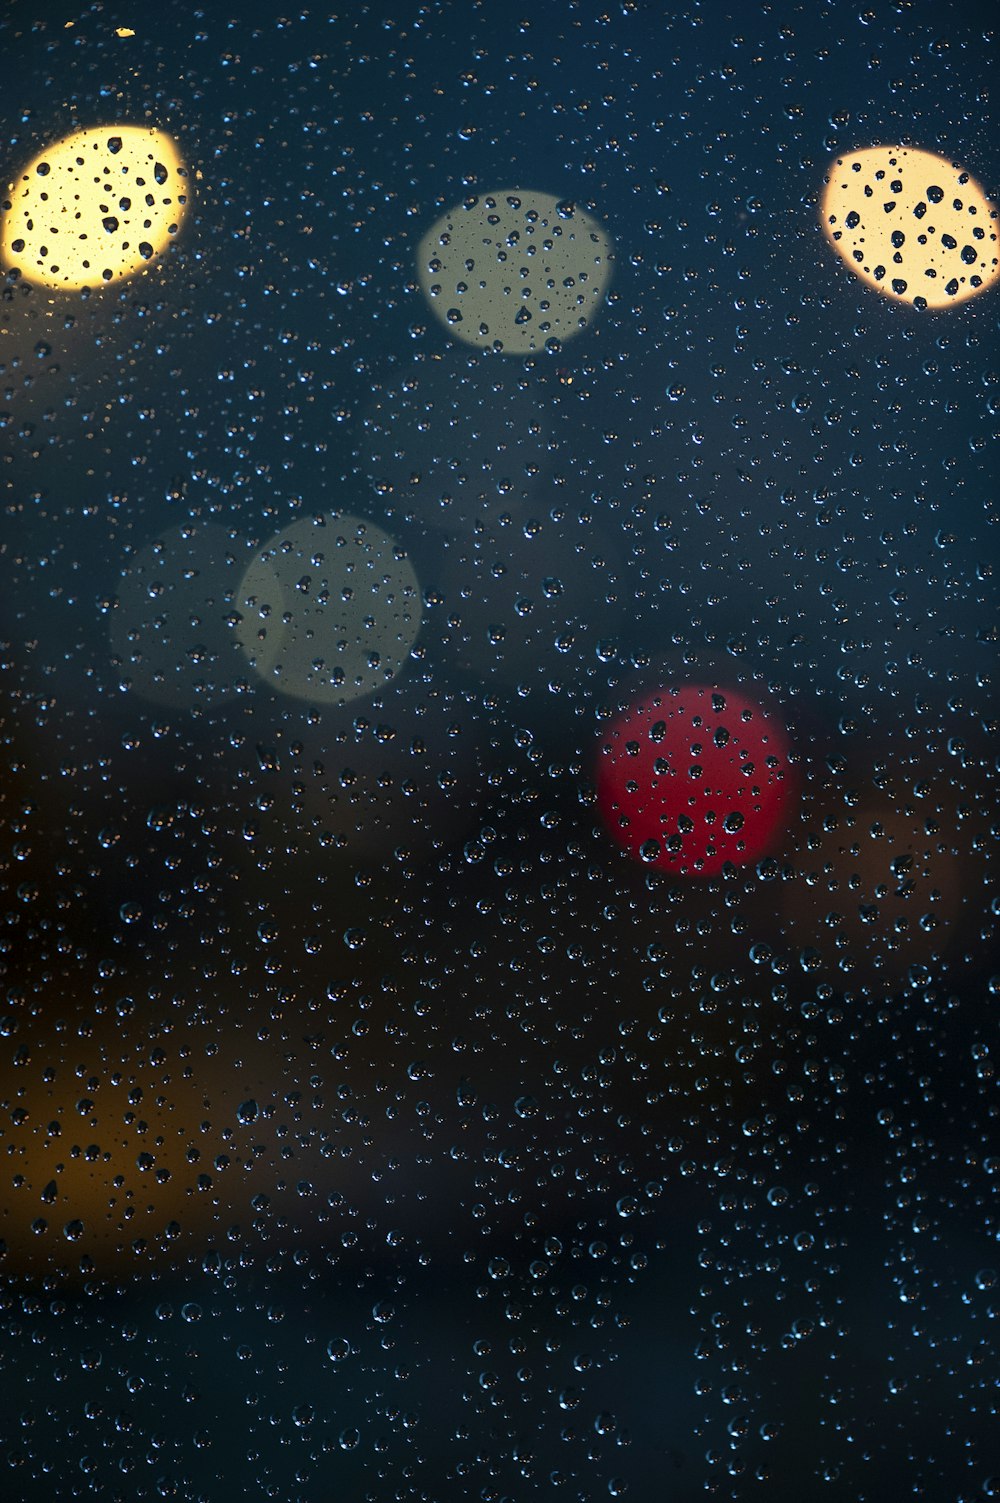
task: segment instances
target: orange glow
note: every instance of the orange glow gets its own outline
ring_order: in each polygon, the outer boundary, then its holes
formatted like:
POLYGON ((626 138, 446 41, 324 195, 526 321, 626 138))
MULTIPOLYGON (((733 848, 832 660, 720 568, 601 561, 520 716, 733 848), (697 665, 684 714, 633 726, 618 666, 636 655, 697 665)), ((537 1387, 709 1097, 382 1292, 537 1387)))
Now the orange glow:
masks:
MULTIPOLYGON (((941 958, 955 928, 962 902, 962 863, 943 833, 929 834, 926 811, 887 802, 871 802, 847 814, 842 810, 807 822, 799 855, 793 858, 797 876, 782 887, 783 911, 789 937, 800 950, 814 953, 818 969, 832 967, 863 980, 878 979, 891 986, 903 980, 911 964, 928 964, 941 958)), ((954 820, 941 816, 941 827, 953 827, 954 820)))
POLYGON ((48 1070, 28 1073, 14 1103, 15 1121, 6 1125, 13 1172, 0 1192, 0 1233, 7 1245, 8 1264, 74 1263, 84 1253, 94 1257, 129 1255, 172 1239, 172 1225, 188 1234, 195 1229, 208 1230, 219 1213, 213 1157, 225 1147, 218 1129, 218 1098, 211 1113, 204 1089, 177 1067, 176 1059, 153 1067, 147 1059, 123 1062, 122 1070, 93 1076, 78 1071, 69 1057, 50 1062, 48 1070))

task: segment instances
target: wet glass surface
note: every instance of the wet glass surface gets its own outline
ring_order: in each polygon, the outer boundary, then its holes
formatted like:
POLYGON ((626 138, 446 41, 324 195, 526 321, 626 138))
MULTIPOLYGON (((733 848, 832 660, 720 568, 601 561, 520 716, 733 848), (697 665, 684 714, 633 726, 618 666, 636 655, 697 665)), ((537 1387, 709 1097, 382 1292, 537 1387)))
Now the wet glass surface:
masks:
POLYGON ((3 927, 0 1074, 4 1498, 388 1499, 929 1497, 976 1503, 1000 1493, 996 1409, 996 883, 997 169, 992 6, 557 4, 519 12, 470 3, 301 9, 14 5, 1 21, 8 97, 0 354, 3 927))

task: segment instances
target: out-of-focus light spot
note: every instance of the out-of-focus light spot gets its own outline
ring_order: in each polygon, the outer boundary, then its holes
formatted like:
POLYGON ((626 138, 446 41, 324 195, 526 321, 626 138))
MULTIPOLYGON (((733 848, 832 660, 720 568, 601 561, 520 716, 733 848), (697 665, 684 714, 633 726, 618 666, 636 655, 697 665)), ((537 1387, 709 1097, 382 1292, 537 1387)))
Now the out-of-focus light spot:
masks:
MULTIPOLYGON (((25 1064, 19 1089, 20 1119, 5 1127, 6 1151, 18 1174, 0 1183, 0 1235, 5 1243, 4 1270, 73 1268, 85 1254, 99 1269, 144 1268, 148 1259, 176 1254, 177 1246, 210 1240, 222 1210, 240 1218, 252 1212, 251 1199, 262 1186, 229 1166, 243 1145, 239 1106, 252 1094, 266 1101, 268 1058, 265 1048, 250 1042, 238 1071, 222 1062, 207 1064, 202 1049, 196 1071, 184 1062, 196 1053, 190 1031, 168 1051, 137 1051, 129 1047, 131 1013, 143 1013, 142 994, 118 999, 114 1017, 105 1017, 94 1029, 95 1045, 120 1062, 122 1069, 86 1078, 69 1051, 54 1041, 25 1064)), ((253 1124, 254 1139, 274 1150, 273 1129, 260 1122, 253 1124)))
POLYGON ((421 285, 432 309, 453 336, 478 347, 517 356, 559 345, 588 326, 603 299, 613 263, 612 243, 601 225, 570 202, 534 191, 508 190, 468 198, 437 220, 420 242, 417 260, 421 285))
POLYGON ((878 146, 837 157, 828 171, 820 205, 820 221, 832 245, 850 268, 870 286, 921 307, 938 308, 964 301, 989 287, 1000 274, 998 255, 998 212, 968 173, 934 153, 915 148, 878 146))
POLYGON ((248 549, 219 526, 193 524, 168 531, 133 556, 121 577, 110 619, 110 637, 121 684, 150 700, 183 709, 214 705, 233 696, 247 680, 246 662, 236 639, 238 589, 248 549))
POLYGON ((849 811, 833 804, 806 823, 797 840, 800 852, 791 858, 796 877, 782 885, 781 908, 787 934, 807 970, 843 972, 859 980, 894 985, 904 980, 912 965, 924 966, 941 959, 961 911, 962 863, 948 836, 955 831, 953 819, 932 817, 929 834, 927 806, 868 801, 849 811))
POLYGON ((421 619, 420 587, 411 562, 390 536, 373 523, 354 515, 329 520, 317 519, 299 522, 273 538, 247 569, 240 588, 240 641, 253 668, 273 689, 317 703, 341 704, 379 689, 399 673, 416 641, 421 619))
POLYGON ((686 876, 715 877, 727 862, 739 867, 757 861, 772 848, 786 821, 795 786, 786 733, 774 717, 740 693, 705 685, 653 690, 613 721, 600 740, 596 771, 598 806, 609 833, 630 855, 653 868, 686 876))
POLYGON ((80 131, 45 149, 7 189, 0 240, 0 258, 6 268, 18 270, 26 280, 49 288, 76 290, 126 279, 152 264, 177 233, 190 201, 189 177, 172 140, 165 133, 145 126, 114 125, 80 131))

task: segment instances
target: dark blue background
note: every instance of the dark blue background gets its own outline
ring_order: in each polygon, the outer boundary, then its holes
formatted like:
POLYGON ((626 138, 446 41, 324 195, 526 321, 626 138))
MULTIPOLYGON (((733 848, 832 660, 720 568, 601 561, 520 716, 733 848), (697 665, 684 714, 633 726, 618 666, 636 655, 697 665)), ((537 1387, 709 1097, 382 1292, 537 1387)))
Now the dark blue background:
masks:
POLYGON ((897 139, 942 152, 997 192, 993 8, 959 4, 590 5, 559 2, 522 10, 468 3, 324 8, 10 8, 3 31, 10 170, 74 126, 143 119, 173 133, 202 174, 195 211, 161 277, 71 301, 8 281, 0 307, 5 497, 0 613, 7 698, 6 845, 31 847, 10 869, 3 1109, 16 1112, 23 1073, 59 1059, 67 1027, 83 1074, 102 1077, 182 1031, 211 1096, 254 1032, 272 1049, 274 1074, 256 1086, 280 1132, 248 1181, 276 1205, 157 1241, 129 1272, 51 1240, 5 1275, 4 1497, 485 1499, 725 1497, 984 1500, 1000 1489, 991 1322, 996 1309, 994 930, 997 294, 933 316, 887 302, 852 278, 820 234, 815 199, 834 152, 897 139), (589 763, 601 719, 649 675, 729 676, 779 703, 795 736, 808 810, 844 809, 887 786, 902 805, 924 784, 969 877, 949 963, 875 984, 816 978, 768 927, 775 888, 756 874, 680 891, 624 863, 594 826, 589 763), (186 521, 218 523, 259 544, 297 517, 340 510, 371 516, 407 546, 427 595, 421 652, 398 691, 318 718, 258 692, 215 714, 168 714, 121 690, 106 627, 129 550, 186 521), (422 303, 414 247, 435 215, 468 193, 519 184, 570 196, 606 221, 617 247, 615 281, 596 327, 558 352, 522 362, 453 347, 422 303), (442 542, 463 498, 543 519, 559 547, 606 559, 568 654, 539 638, 508 673, 463 650, 442 542), (307 798, 360 771, 374 845, 322 843, 307 798), (386 791, 405 779, 419 702, 432 729, 409 804, 386 791), (301 1160, 312 1189, 281 1196, 301 1160), (325 1347, 342 1336, 353 1354, 334 1366, 325 1347))

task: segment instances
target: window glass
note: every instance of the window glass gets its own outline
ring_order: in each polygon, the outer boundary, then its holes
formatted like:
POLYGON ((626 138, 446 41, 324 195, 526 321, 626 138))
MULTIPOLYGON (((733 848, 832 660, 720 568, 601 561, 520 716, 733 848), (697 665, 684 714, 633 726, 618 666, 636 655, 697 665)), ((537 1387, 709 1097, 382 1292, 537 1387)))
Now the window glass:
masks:
POLYGON ((996 884, 998 257, 995 16, 976 4, 547 5, 515 9, 474 1, 230 9, 166 1, 154 10, 23 0, 0 21, 8 100, 0 242, 1 641, 4 690, 0 1278, 4 1306, 5 1498, 477 1499, 994 1497, 1000 1491, 992 1321, 997 1309, 996 884))

